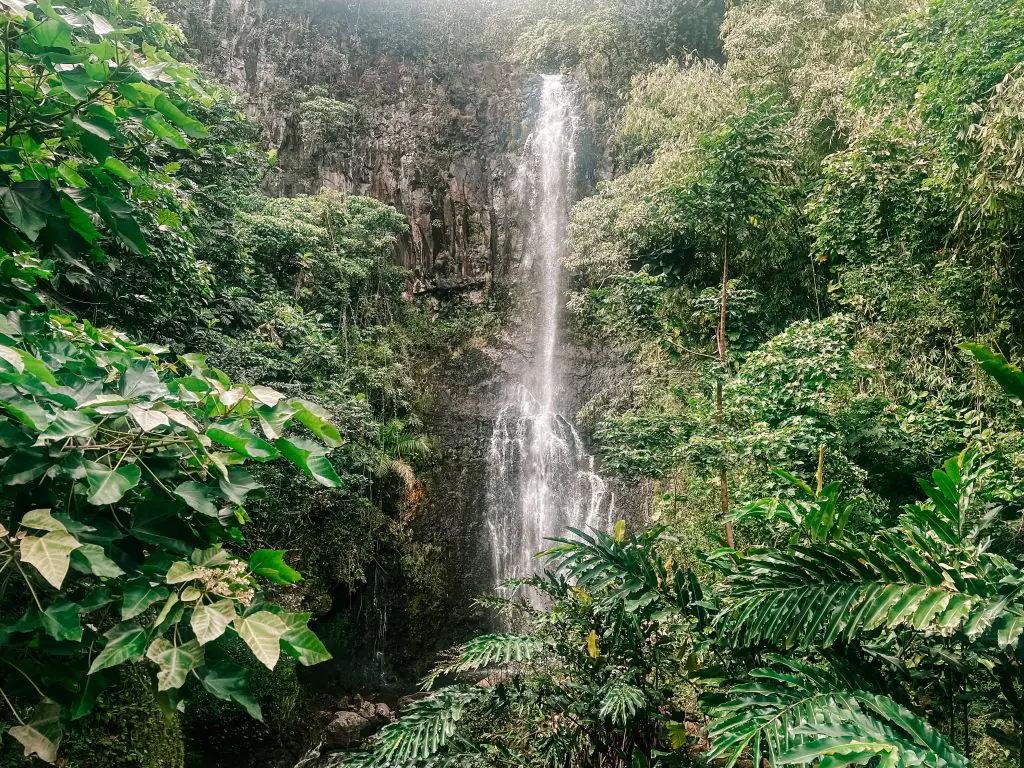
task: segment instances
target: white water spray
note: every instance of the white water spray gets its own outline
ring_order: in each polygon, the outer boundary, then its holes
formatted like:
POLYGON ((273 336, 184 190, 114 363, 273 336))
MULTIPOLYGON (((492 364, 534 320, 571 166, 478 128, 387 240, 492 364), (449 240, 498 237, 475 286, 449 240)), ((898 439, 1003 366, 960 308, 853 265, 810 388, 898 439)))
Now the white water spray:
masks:
POLYGON ((528 141, 519 172, 525 214, 533 225, 527 236, 527 251, 522 267, 524 278, 536 287, 532 361, 507 396, 496 421, 490 445, 488 489, 488 521, 497 580, 533 575, 538 569, 533 556, 546 547, 546 538, 564 534, 568 527, 609 527, 614 499, 606 484, 595 471, 594 457, 586 453, 579 433, 558 411, 562 376, 557 355, 561 306, 561 258, 565 249, 567 217, 572 201, 576 165, 577 101, 575 91, 561 76, 544 76, 537 125, 528 141))

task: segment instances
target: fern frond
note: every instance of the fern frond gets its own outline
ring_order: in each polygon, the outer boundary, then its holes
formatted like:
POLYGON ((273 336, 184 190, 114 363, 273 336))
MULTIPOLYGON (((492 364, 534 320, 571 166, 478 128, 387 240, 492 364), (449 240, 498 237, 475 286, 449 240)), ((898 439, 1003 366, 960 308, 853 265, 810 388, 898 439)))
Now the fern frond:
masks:
POLYGON ((745 752, 752 756, 765 754, 771 766, 804 765, 820 759, 820 766, 867 765, 873 758, 881 757, 883 765, 901 766, 922 765, 946 768, 969 768, 969 763, 937 731, 892 699, 859 689, 856 681, 839 671, 777 656, 767 657, 774 666, 751 671, 751 681, 733 687, 722 700, 712 701, 710 712, 713 719, 708 731, 712 746, 709 758, 727 758, 726 766, 732 766, 745 752))

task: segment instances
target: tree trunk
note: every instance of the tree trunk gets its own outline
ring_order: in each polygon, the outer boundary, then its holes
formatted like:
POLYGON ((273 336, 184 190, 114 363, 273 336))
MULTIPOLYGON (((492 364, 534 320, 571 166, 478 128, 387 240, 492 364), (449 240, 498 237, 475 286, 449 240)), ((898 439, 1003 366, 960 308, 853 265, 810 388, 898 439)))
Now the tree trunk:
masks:
MULTIPOLYGON (((721 370, 716 383, 716 419, 723 444, 725 435, 724 424, 725 420, 723 388, 723 382, 728 373, 727 364, 726 314, 727 308, 728 252, 730 233, 730 224, 727 220, 725 230, 725 239, 723 249, 723 265, 721 285, 720 316, 717 336, 719 359, 721 370)), ((725 534, 727 547, 734 548, 733 524, 727 520, 729 509, 729 493, 726 460, 723 454, 720 466, 720 490, 722 517, 725 521, 725 534)))

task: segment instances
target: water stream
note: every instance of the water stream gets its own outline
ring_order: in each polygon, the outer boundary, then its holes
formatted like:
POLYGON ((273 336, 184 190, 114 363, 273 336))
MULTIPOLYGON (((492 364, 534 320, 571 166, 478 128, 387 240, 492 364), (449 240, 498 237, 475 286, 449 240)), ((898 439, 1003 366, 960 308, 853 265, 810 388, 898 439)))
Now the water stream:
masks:
POLYGON ((580 120, 578 95, 572 84, 559 75, 543 76, 538 122, 526 145, 518 176, 528 224, 522 273, 530 307, 523 315, 532 321, 531 356, 514 385, 509 388, 495 424, 490 443, 487 500, 494 570, 498 580, 532 575, 538 570, 534 555, 546 547, 545 539, 565 533, 568 527, 608 527, 614 503, 613 494, 595 470, 595 458, 587 453, 577 429, 561 414, 564 377, 573 373, 562 369, 558 355, 562 304, 561 260, 566 244, 566 228, 576 174, 576 143, 580 120))

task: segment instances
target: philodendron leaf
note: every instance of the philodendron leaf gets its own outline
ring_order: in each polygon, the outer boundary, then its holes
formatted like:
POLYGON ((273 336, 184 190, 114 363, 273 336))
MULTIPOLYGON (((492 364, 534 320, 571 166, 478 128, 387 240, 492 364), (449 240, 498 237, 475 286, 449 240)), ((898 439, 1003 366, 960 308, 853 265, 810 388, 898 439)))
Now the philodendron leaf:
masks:
POLYGON ((117 503, 127 491, 137 486, 141 478, 141 470, 137 465, 131 464, 119 467, 115 470, 107 469, 95 463, 91 468, 86 468, 86 476, 89 486, 89 494, 87 498, 90 503, 99 506, 117 503))
POLYGON ((43 537, 27 536, 21 540, 20 555, 21 561, 33 565, 55 589, 60 589, 69 568, 71 552, 81 545, 71 534, 61 530, 47 532, 43 537))
POLYGON ((302 579, 301 574, 286 563, 283 558, 287 550, 277 550, 261 549, 252 553, 249 560, 249 567, 253 574, 264 577, 273 583, 282 585, 294 583, 302 579))
POLYGON ((332 657, 318 637, 306 626, 312 614, 306 613, 280 613, 280 617, 288 629, 281 639, 281 645, 284 651, 297 660, 304 666, 311 666, 331 659, 332 657))
POLYGON ((89 670, 89 675, 106 668, 116 666, 130 660, 135 661, 141 659, 145 652, 149 639, 146 631, 137 622, 124 622, 111 628, 104 636, 107 640, 107 644, 95 658, 89 670))
POLYGON ((55 763, 57 756, 57 750, 63 734, 60 718, 61 707, 53 701, 45 701, 36 707, 32 719, 29 723, 11 728, 8 733, 22 744, 25 757, 35 756, 48 763, 55 763))
POLYGON ((59 599, 49 606, 40 615, 41 624, 46 632, 57 641, 63 640, 80 641, 83 633, 80 619, 82 610, 81 606, 63 599, 59 599))
POLYGON ((253 718, 262 721, 262 714, 258 703, 249 688, 249 673, 247 669, 229 661, 221 661, 209 669, 199 673, 200 680, 205 689, 213 695, 223 700, 233 701, 243 706, 253 718))
POLYGON ((278 439, 275 444, 280 452, 284 456, 297 466, 306 474, 322 485, 335 488, 342 486, 342 481, 326 457, 327 449, 314 441, 298 437, 278 439))
POLYGON ((164 586, 153 586, 147 581, 143 580, 130 583, 125 587, 121 610, 121 617, 123 621, 136 617, 154 604, 166 599, 169 593, 164 586))
POLYGON ((217 506, 211 501, 212 489, 198 482, 192 481, 187 481, 177 486, 174 490, 174 494, 181 499, 194 510, 202 514, 212 517, 217 517, 217 506))
POLYGON ((158 685, 158 690, 163 691, 180 688, 186 680, 189 672, 203 664, 205 659, 205 652, 198 642, 194 639, 180 645, 175 646, 165 638, 158 638, 152 642, 147 651, 147 658, 159 665, 160 669, 157 675, 158 685))
POLYGON ((256 657, 260 661, 269 669, 273 670, 279 658, 280 652, 280 640, 287 630, 285 623, 280 617, 268 611, 258 611, 247 617, 237 617, 234 622, 235 629, 256 657))
POLYGON ((231 449, 242 455, 263 462, 278 458, 278 453, 274 446, 268 443, 249 430, 242 424, 238 422, 227 422, 211 425, 207 430, 206 435, 214 442, 231 449))
POLYGON ((228 626, 236 616, 233 602, 228 599, 223 599, 214 603, 197 605, 192 614, 191 621, 191 626, 199 643, 203 645, 216 639, 222 635, 228 626))

